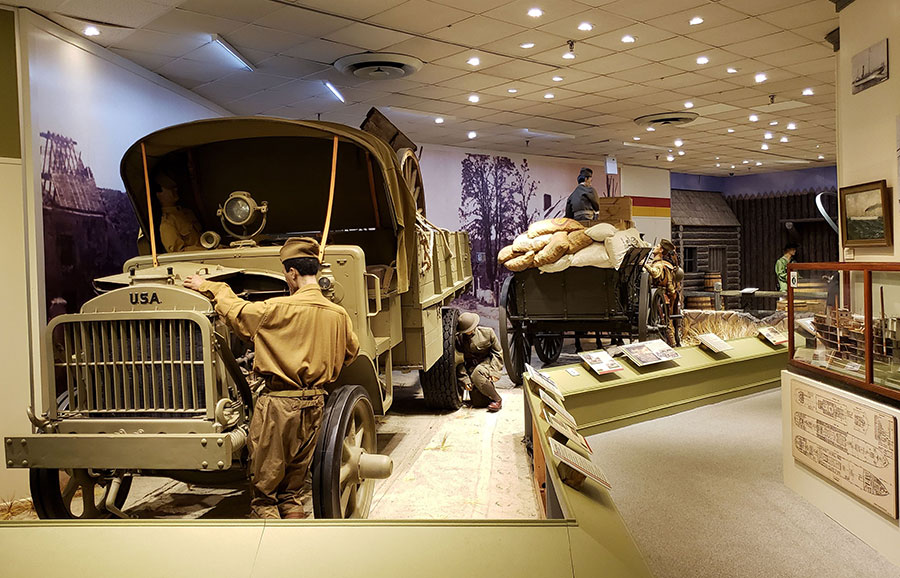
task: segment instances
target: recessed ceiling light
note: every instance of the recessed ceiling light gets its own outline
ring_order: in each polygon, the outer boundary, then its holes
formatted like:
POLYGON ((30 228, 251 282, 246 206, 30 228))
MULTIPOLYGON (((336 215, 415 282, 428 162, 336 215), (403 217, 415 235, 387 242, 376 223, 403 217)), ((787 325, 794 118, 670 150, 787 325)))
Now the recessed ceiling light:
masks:
POLYGON ((756 83, 761 83, 766 81, 768 76, 764 73, 757 73, 754 78, 756 83))
POLYGON ((672 162, 676 159, 675 158, 674 156, 670 154, 671 155, 667 155, 666 159, 668 162, 672 162))
POLYGON ((696 25, 702 24, 704 21, 703 17, 695 16, 689 21, 689 25, 693 26, 696 25))
POLYGON ((683 145, 683 141, 681 139, 677 139, 673 142, 676 147, 680 147, 683 145))
POLYGON ((684 108, 689 109, 694 107, 694 106, 693 102, 689 101, 688 101, 684 103, 684 108))
POLYGON ((641 138, 637 136, 633 136, 635 137, 632 137, 634 141, 640 141, 641 139, 641 138))
POLYGON ((715 159, 716 160, 720 160, 720 157, 716 156, 715 159))
POLYGON ((673 152, 673 149, 668 149, 668 152, 671 152, 669 153, 673 152))
POLYGON ((731 165, 730 167, 731 169, 735 169, 735 165, 731 165))
POLYGON ((705 65, 709 62, 709 58, 705 56, 701 56, 696 59, 697 64, 701 65, 705 65))
POLYGON ((685 155, 685 151, 681 150, 679 150, 678 153, 679 156, 683 156, 685 155))
POLYGON ((91 37, 100 35, 100 30, 96 26, 90 25, 84 28, 83 32, 85 36, 91 37))
POLYGON ((554 98, 554 94, 552 93, 545 93, 544 96, 545 99, 550 99, 554 98))
POLYGON ((646 129, 647 132, 654 132, 656 129, 654 127, 650 126, 649 125, 646 129))
POLYGON ((534 48, 535 44, 536 43, 531 42, 528 42, 520 44, 520 48, 527 49, 534 48))
POLYGON ((527 13, 529 17, 535 18, 539 18, 543 13, 541 9, 536 7, 535 8, 531 8, 527 13))
POLYGON ((764 134, 764 139, 768 140, 773 138, 773 134, 771 132, 767 132, 765 133, 764 134))
POLYGON ((749 164, 749 160, 744 160, 743 159, 742 164, 749 164))
POLYGON ((760 166, 764 163, 760 162, 756 162, 755 165, 756 166, 760 166))
POLYGON ((474 131, 469 131, 467 135, 468 139, 473 139, 477 137, 477 133, 474 131))
POLYGON ((479 66, 480 64, 480 60, 478 57, 474 56, 470 57, 467 61, 467 65, 468 64, 472 66, 479 66))
POLYGON ((555 76, 551 79, 555 82, 560 82, 565 79, 564 78, 560 76, 555 76))
POLYGON ((730 128, 726 130, 728 131, 726 132, 730 133, 734 133, 736 129, 730 128))
POLYGON ((734 74, 738 72, 738 69, 732 67, 728 67, 725 71, 729 74, 734 74))
POLYGON ((782 143, 786 143, 790 141, 789 140, 788 137, 784 136, 783 135, 780 139, 781 144, 782 143))
POLYGON ((626 43, 634 43, 636 39, 635 38, 634 36, 627 34, 621 38, 621 42, 626 43))
POLYGON ((507 91, 508 93, 513 94, 517 93, 519 91, 515 88, 509 88, 507 91))
POLYGON ((593 28, 592 24, 588 22, 583 22, 578 25, 578 30, 583 31, 591 31, 593 28))
POLYGON ((468 97, 468 101, 472 103, 478 103, 480 100, 480 98, 477 94, 473 94, 468 97))
POLYGON ((562 56, 562 58, 567 59, 575 59, 576 55, 575 56, 574 52, 568 51, 569 52, 565 52, 562 56))
POLYGON ((437 124, 442 124, 444 123, 444 119, 441 117, 436 117, 433 121, 437 124))
POLYGON ((772 121, 768 124, 771 126, 777 126, 779 124, 778 121, 772 121))
POLYGON ((752 122, 757 122, 759 119, 758 115, 752 114, 747 118, 752 122))
POLYGON ((824 160, 824 155, 819 154, 817 158, 819 160, 824 160))
POLYGON ((717 168, 721 166, 720 163, 716 163, 716 165, 715 165, 717 168))
POLYGON ((761 146, 761 150, 769 150, 769 145, 765 143, 764 142, 761 146))
POLYGON ((802 91, 802 95, 805 96, 810 96, 814 95, 814 92, 812 88, 806 88, 802 91))
POLYGON ((796 128, 796 124, 792 122, 790 123, 788 123, 786 127, 787 130, 795 130, 796 128))
POLYGON ((819 149, 820 147, 821 146, 817 144, 815 148, 819 149))

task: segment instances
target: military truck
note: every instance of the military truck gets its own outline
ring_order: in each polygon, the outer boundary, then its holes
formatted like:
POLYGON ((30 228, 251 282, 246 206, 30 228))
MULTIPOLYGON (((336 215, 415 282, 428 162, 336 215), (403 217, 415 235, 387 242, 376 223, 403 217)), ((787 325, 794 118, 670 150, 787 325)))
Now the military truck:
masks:
POLYGON ((442 230, 427 221, 419 164, 411 150, 394 151, 386 142, 364 131, 332 123, 254 117, 204 120, 166 128, 142 138, 125 152, 120 171, 143 234, 139 256, 124 263, 123 273, 94 280, 98 296, 84 304, 79 313, 55 317, 44 332, 41 409, 28 412, 35 432, 5 439, 7 467, 29 468, 34 507, 41 518, 119 517, 134 475, 162 476, 209 487, 246 479, 248 425, 262 380, 253 371, 253 345, 233 335, 205 296, 182 287, 184 277, 193 274, 228 283, 237 295, 252 301, 289 293, 278 253, 289 236, 324 236, 325 221, 329 231, 318 282, 324 294, 348 311, 361 344, 358 358, 331 384, 312 470, 312 499, 316 517, 339 518, 366 517, 371 503, 374 479, 390 475, 390 458, 376 454, 375 416, 391 408, 394 370, 419 370, 426 405, 451 411, 461 406, 463 391, 456 379, 455 329, 458 310, 447 307, 472 281, 469 240, 465 233, 442 230), (167 252, 160 237, 161 207, 155 191, 164 182, 177 191, 182 219, 200 226, 199 244, 167 252))

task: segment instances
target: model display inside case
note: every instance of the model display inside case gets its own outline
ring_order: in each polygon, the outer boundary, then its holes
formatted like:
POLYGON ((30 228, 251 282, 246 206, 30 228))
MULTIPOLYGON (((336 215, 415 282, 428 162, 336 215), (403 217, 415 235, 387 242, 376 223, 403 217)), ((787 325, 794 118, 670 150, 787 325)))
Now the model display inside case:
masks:
POLYGON ((900 328, 900 264, 876 263, 807 263, 789 265, 788 306, 794 329, 790 334, 790 364, 900 401, 900 351, 895 346, 900 328))

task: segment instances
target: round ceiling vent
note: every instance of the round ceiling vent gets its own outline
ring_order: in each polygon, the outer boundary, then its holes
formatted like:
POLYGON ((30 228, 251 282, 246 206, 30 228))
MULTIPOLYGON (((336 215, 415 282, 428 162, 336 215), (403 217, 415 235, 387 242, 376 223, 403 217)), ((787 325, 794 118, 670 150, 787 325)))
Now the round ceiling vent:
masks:
POLYGON ((681 125, 689 123, 699 117, 698 113, 678 111, 680 112, 668 112, 642 116, 633 120, 638 126, 645 127, 653 127, 671 125, 681 125))
POLYGON ((380 53, 369 52, 345 56, 337 60, 333 65, 342 73, 368 80, 388 80, 402 78, 410 75, 422 68, 423 62, 417 58, 406 55, 390 53, 380 53))

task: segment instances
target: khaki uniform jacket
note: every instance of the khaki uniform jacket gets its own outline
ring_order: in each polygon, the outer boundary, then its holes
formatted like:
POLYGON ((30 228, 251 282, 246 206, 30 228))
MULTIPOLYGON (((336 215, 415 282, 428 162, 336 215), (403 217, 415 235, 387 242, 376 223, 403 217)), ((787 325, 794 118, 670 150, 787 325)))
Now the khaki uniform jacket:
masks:
POLYGON ((203 248, 200 243, 201 226, 193 212, 182 207, 176 206, 168 206, 162 208, 160 224, 160 239, 167 252, 177 252, 189 250, 199 250, 203 248))
POLYGON ((341 370, 356 359, 359 348, 358 339, 353 330, 351 319, 345 309, 324 297, 316 284, 308 284, 289 296, 272 298, 262 302, 251 302, 238 298, 226 283, 205 281, 200 291, 212 299, 216 310, 236 333, 255 342, 255 370, 269 381, 271 390, 322 388, 337 379, 341 370))
POLYGON ((459 338, 458 348, 464 355, 466 368, 471 371, 476 366, 484 363, 499 376, 503 368, 502 350, 495 332, 491 328, 478 326, 469 339, 459 338))

